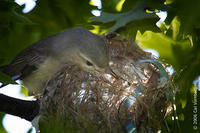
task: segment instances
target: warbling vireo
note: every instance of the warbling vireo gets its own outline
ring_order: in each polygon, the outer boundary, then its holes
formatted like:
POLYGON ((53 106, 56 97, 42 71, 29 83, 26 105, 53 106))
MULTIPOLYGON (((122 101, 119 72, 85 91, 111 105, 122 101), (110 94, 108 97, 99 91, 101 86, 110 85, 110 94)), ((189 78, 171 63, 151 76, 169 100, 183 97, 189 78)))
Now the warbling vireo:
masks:
POLYGON ((16 79, 21 79, 26 87, 29 89, 30 93, 34 92, 36 94, 41 93, 41 91, 45 86, 46 82, 57 72, 63 68, 66 64, 75 65, 79 66, 82 69, 88 72, 100 71, 104 71, 105 69, 109 68, 108 63, 109 59, 108 58, 108 49, 106 44, 103 39, 99 36, 94 34, 83 28, 73 28, 64 31, 58 34, 53 35, 43 39, 30 46, 17 55, 8 66, 1 67, 0 71, 16 79))

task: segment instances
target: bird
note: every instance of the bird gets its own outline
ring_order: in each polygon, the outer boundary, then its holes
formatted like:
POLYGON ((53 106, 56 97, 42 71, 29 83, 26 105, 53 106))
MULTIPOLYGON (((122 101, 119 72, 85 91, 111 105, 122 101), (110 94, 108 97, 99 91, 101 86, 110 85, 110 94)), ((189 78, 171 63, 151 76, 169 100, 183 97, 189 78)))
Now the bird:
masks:
POLYGON ((0 71, 7 75, 12 77, 15 80, 20 79, 28 90, 29 94, 40 94, 45 86, 48 80, 66 65, 75 65, 79 67, 85 71, 90 73, 94 73, 95 71, 102 72, 106 71, 112 75, 116 76, 114 72, 110 69, 109 64, 108 46, 102 37, 96 34, 94 34, 86 29, 81 27, 73 28, 68 29, 56 34, 47 37, 42 39, 30 46, 25 49, 21 52, 12 60, 10 64, 0 67, 0 71))

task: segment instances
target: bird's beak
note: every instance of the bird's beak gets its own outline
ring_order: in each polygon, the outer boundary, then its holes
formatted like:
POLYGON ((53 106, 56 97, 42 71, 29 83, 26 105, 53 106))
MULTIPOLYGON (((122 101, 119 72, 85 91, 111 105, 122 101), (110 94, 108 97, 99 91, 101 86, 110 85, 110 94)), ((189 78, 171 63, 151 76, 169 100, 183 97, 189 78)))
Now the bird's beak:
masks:
POLYGON ((105 69, 105 73, 112 75, 114 78, 118 79, 119 77, 114 73, 110 67, 108 67, 105 69))

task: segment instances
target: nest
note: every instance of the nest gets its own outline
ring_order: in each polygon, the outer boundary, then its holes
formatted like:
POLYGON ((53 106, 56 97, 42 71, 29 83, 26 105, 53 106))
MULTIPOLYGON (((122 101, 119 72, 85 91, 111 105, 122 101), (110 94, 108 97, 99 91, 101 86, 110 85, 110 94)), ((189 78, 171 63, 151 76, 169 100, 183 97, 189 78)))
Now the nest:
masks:
MULTIPOLYGON (((150 53, 145 52, 138 47, 136 43, 128 39, 116 38, 104 38, 109 46, 110 66, 115 73, 120 77, 117 79, 108 74, 91 74, 86 72, 75 66, 67 66, 50 80, 41 98, 41 109, 40 113, 42 116, 41 121, 46 122, 43 127, 47 126, 52 131, 53 127, 57 127, 59 125, 62 129, 60 129, 55 132, 65 132, 107 133, 119 133, 132 132, 137 129, 137 132, 155 132, 160 128, 160 124, 166 114, 166 110, 168 103, 165 93, 167 86, 158 87, 160 83, 160 71, 156 66, 151 63, 134 64, 139 60, 149 59, 154 60, 150 53)), ((45 132, 45 128, 41 129, 45 132)))

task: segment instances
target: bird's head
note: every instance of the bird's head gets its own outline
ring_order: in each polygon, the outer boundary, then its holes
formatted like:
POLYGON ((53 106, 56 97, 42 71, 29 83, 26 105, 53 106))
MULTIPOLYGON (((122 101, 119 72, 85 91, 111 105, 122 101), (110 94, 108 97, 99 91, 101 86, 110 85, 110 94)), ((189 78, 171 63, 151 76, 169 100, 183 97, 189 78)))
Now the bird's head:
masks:
POLYGON ((67 56, 62 56, 67 58, 67 60, 74 64, 78 66, 82 69, 88 72, 93 73, 97 71, 100 72, 104 72, 109 69, 109 58, 108 51, 109 53, 108 47, 105 41, 99 36, 95 34, 94 34, 87 30, 83 28, 75 28, 77 29, 73 29, 73 31, 68 30, 68 33, 70 33, 70 40, 67 41, 71 43, 67 47, 67 56))
POLYGON ((87 47, 80 47, 80 51, 78 52, 77 65, 83 69, 84 70, 91 73, 99 72, 102 73, 107 73, 112 75, 113 77, 118 78, 118 77, 112 70, 109 66, 109 60, 108 49, 107 45, 104 41, 103 39, 99 38, 92 38, 96 40, 92 40, 89 44, 85 45, 87 47))
POLYGON ((82 38, 80 43, 76 46, 78 47, 77 52, 76 54, 77 58, 76 64, 86 71, 89 72, 100 71, 104 71, 108 66, 109 68, 109 62, 108 47, 104 40, 98 36, 91 33, 91 36, 87 36, 86 38, 82 38))

